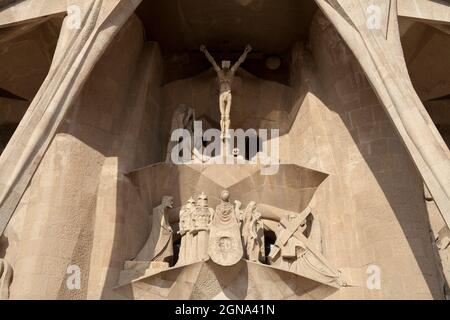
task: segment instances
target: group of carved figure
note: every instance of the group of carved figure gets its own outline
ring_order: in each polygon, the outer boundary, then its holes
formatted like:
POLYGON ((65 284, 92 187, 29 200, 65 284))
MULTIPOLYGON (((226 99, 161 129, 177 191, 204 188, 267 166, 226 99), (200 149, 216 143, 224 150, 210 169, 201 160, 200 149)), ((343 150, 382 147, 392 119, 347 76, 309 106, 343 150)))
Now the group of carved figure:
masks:
POLYGON ((209 257, 207 255, 209 231, 210 223, 214 215, 213 209, 208 206, 208 197, 203 193, 197 198, 197 202, 191 197, 181 209, 179 215, 179 234, 181 237, 181 241, 177 265, 178 264, 187 264, 193 262, 205 260, 209 257))
MULTIPOLYGON (((192 196, 179 210, 179 229, 177 233, 181 239, 176 267, 203 261, 210 259, 221 266, 231 266, 244 259, 254 262, 266 263, 279 268, 326 282, 338 281, 339 272, 331 266, 321 252, 321 242, 320 227, 317 221, 313 222, 311 210, 307 208, 301 213, 288 211, 268 205, 251 202, 243 209, 240 200, 231 204, 229 191, 224 190, 220 196, 220 204, 214 209, 208 205, 208 197, 203 193, 198 196, 196 201, 192 196), (270 247, 270 252, 265 253, 265 229, 273 231, 276 236, 274 243, 270 247), (282 217, 274 226, 272 221, 271 226, 265 225, 262 214, 274 216, 274 212, 282 217)), ((169 210, 174 206, 172 197, 165 196, 161 205, 153 209, 152 226, 149 238, 135 260, 140 261, 149 261, 158 268, 166 268, 173 266, 174 250, 174 238, 176 234, 169 222, 169 210)))
MULTIPOLYGON (((180 228, 181 242, 178 264, 185 264, 213 257, 219 250, 225 255, 237 256, 233 260, 238 260, 244 257, 249 260, 254 261, 263 261, 264 257, 264 226, 260 215, 256 210, 256 202, 251 202, 245 210, 241 210, 241 202, 235 201, 234 205, 230 203, 230 196, 228 191, 223 191, 220 197, 222 202, 217 206, 215 210, 208 206, 208 201, 207 197, 203 192, 198 198, 197 205, 194 205, 194 201, 192 198, 181 208, 179 224, 180 228), (210 240, 212 240, 220 234, 218 248, 214 248, 214 244, 210 245, 210 240), (235 243, 235 248, 231 247, 227 249, 227 243, 237 242, 238 239, 242 243, 235 243), (222 234, 225 229, 230 231, 226 235, 222 234)), ((219 258, 219 262, 223 263, 228 257, 219 258)))
MULTIPOLYGON (((179 229, 178 233, 181 238, 178 256, 177 265, 183 265, 206 260, 210 258, 221 264, 234 264, 244 257, 252 261, 264 261, 265 256, 264 249, 264 226, 261 215, 256 210, 256 202, 251 202, 245 210, 241 210, 241 205, 240 201, 235 201, 234 205, 230 203, 229 191, 224 190, 221 195, 221 203, 214 209, 209 206, 207 194, 201 193, 195 201, 192 197, 181 208, 179 212, 179 229), (218 237, 218 241, 214 241, 218 237)), ((169 222, 169 211, 173 206, 173 197, 164 196, 161 205, 153 210, 151 231, 147 241, 136 257, 135 261, 144 261, 163 262, 168 266, 172 264, 174 253, 173 246, 174 232, 169 222)))

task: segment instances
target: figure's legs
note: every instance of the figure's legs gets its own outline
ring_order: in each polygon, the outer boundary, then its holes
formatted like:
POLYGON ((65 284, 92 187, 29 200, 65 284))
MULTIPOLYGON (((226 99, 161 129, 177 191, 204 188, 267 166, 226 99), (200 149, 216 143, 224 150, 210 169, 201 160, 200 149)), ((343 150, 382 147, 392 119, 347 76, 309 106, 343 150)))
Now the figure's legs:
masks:
POLYGON ((209 236, 209 232, 207 231, 200 231, 198 234, 198 245, 197 243, 198 249, 198 257, 197 257, 199 261, 204 261, 208 259, 208 253, 207 255, 208 248, 209 236))
POLYGON ((225 128, 225 133, 224 131, 225 136, 228 136, 230 127, 230 113, 231 109, 232 97, 231 92, 228 92, 227 97, 227 102, 225 106, 225 128))
POLYGON ((219 104, 221 116, 220 124, 221 128, 221 139, 224 139, 225 133, 225 114, 227 101, 226 92, 222 92, 220 95, 219 102, 219 104))
POLYGON ((225 91, 227 92, 222 92, 220 96, 220 101, 221 123, 221 138, 224 139, 228 134, 229 129, 230 125, 230 114, 231 108, 232 96, 230 91, 225 91))
POLYGON ((199 256, 198 251, 199 253, 198 244, 198 234, 190 234, 190 247, 189 245, 190 250, 189 254, 187 258, 187 263, 198 262, 199 260, 199 256))
POLYGON ((181 265, 186 264, 186 258, 185 258, 187 253, 186 250, 187 250, 186 243, 187 234, 186 234, 181 237, 180 249, 179 250, 178 260, 176 264, 177 266, 181 265))

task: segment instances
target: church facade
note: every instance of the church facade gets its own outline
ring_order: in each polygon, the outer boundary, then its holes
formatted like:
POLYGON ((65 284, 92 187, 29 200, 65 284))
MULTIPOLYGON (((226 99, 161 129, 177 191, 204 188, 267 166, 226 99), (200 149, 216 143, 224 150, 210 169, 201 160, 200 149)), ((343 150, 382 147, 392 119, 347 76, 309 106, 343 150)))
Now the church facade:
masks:
POLYGON ((134 300, 201 299, 449 299, 450 295, 450 60, 450 4, 437 0, 259 0, 199 1, 85 0, 0 0, 0 299, 129 299, 134 300))

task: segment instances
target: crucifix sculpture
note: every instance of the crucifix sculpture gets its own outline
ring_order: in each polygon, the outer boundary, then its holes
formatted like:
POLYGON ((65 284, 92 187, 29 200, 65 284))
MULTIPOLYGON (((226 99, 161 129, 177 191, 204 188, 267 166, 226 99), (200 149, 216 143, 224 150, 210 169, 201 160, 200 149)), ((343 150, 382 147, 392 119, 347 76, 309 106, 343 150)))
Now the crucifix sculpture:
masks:
POLYGON ((250 45, 247 45, 244 52, 235 64, 231 68, 231 62, 228 60, 223 60, 221 69, 218 65, 215 60, 208 51, 205 46, 206 45, 201 45, 200 49, 205 55, 212 65, 217 74, 218 78, 220 93, 219 102, 221 117, 221 139, 223 140, 228 136, 228 132, 230 125, 230 115, 232 99, 232 83, 236 72, 247 57, 248 53, 251 52, 252 48, 250 45))

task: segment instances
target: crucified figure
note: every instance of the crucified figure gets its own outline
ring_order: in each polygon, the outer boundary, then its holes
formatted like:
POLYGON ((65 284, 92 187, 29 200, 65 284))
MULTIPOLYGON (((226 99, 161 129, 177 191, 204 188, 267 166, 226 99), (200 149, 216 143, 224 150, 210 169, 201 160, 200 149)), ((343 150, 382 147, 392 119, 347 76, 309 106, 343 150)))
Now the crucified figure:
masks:
POLYGON ((230 126, 230 113, 231 109, 232 97, 231 91, 233 79, 236 72, 240 66, 245 60, 249 52, 251 52, 252 48, 250 45, 247 45, 244 52, 235 64, 231 67, 231 61, 222 61, 222 69, 218 66, 215 60, 207 50, 205 45, 201 45, 200 49, 205 55, 212 65, 217 74, 218 78, 220 93, 219 103, 220 107, 221 119, 221 140, 225 139, 228 135, 228 131, 230 126))

